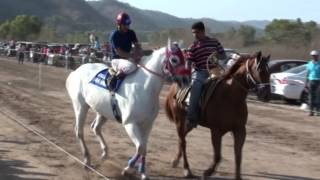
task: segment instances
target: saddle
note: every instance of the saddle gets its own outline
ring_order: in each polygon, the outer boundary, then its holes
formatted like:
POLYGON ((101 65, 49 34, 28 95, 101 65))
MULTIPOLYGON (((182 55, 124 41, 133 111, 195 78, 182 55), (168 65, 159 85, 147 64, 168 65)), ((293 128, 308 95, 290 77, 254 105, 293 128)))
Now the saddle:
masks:
MULTIPOLYGON (((203 90, 201 94, 201 98, 199 100, 199 106, 201 110, 201 114, 203 114, 209 100, 214 93, 216 89, 222 81, 222 78, 218 77, 214 77, 212 78, 208 78, 204 84, 203 86, 203 90)), ((178 105, 179 106, 185 109, 189 106, 189 102, 190 92, 191 86, 190 86, 183 88, 179 88, 175 96, 176 101, 178 105)))
POLYGON ((113 92, 116 92, 119 88, 121 84, 121 83, 125 77, 125 75, 121 74, 120 76, 117 71, 112 68, 112 66, 108 68, 108 71, 109 75, 110 76, 106 77, 105 82, 108 87, 109 87, 108 89, 113 92))

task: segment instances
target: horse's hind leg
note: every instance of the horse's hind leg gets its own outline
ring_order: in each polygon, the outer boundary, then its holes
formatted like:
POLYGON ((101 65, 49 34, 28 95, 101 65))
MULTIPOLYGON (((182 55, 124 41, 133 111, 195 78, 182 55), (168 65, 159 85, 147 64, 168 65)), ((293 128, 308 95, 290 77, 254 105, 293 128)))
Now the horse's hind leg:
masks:
POLYGON ((98 113, 97 114, 95 120, 92 122, 91 127, 95 135, 96 135, 101 147, 102 151, 102 153, 101 158, 103 159, 107 158, 108 154, 108 148, 101 131, 102 127, 106 121, 107 121, 105 117, 104 117, 98 113))
POLYGON ((245 142, 246 134, 246 128, 244 127, 242 127, 233 131, 234 139, 234 151, 235 155, 236 173, 236 180, 241 180, 241 169, 242 153, 242 149, 245 142))
POLYGON ((75 113, 76 121, 75 130, 76 136, 80 142, 80 144, 84 157, 84 163, 89 166, 90 166, 91 161, 90 160, 90 155, 87 147, 84 140, 84 124, 89 107, 83 100, 83 102, 79 101, 73 101, 73 105, 75 113))
POLYGON ((211 176, 215 171, 217 167, 221 161, 221 148, 222 138, 223 134, 220 131, 211 129, 211 137, 214 153, 214 159, 212 165, 203 173, 203 177, 211 176))

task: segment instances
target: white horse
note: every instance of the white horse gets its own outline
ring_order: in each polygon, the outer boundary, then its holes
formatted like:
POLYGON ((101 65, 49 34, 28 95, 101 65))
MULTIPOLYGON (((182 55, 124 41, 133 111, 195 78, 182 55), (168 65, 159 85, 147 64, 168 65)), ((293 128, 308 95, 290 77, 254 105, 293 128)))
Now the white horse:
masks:
MULTIPOLYGON (((187 67, 180 48, 176 46, 172 46, 169 42, 167 47, 154 51, 152 55, 141 61, 139 65, 139 69, 127 77, 125 79, 117 92, 114 96, 116 98, 122 117, 122 124, 131 139, 135 145, 136 149, 135 155, 129 160, 128 165, 122 172, 124 175, 131 172, 136 162, 140 159, 139 170, 142 179, 147 179, 145 168, 145 160, 147 153, 147 146, 148 138, 159 109, 159 95, 165 79, 171 79, 180 83, 190 76, 190 71, 187 67)), ((90 106, 96 113, 96 117, 91 126, 101 145, 103 158, 107 157, 107 145, 101 133, 101 128, 107 119, 115 119, 113 113, 111 104, 112 94, 108 91, 89 82, 95 77, 95 75, 107 67, 103 64, 84 64, 70 74, 66 81, 66 87, 73 104, 76 119, 76 123, 75 127, 76 135, 79 140, 84 156, 84 162, 90 166, 90 155, 84 140, 83 128, 87 112, 90 106)))

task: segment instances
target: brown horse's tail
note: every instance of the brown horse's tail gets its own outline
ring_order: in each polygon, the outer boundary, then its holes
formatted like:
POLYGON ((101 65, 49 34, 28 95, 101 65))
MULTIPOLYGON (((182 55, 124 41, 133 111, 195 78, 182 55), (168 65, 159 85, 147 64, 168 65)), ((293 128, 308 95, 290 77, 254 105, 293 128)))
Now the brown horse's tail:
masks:
POLYGON ((165 112, 169 120, 169 121, 174 122, 173 115, 173 113, 171 109, 170 108, 170 97, 167 97, 165 101, 165 112))
POLYGON ((174 104, 172 103, 175 103, 174 94, 175 96, 175 87, 173 86, 171 86, 168 94, 165 100, 165 112, 170 122, 175 122, 173 112, 174 114, 174 110, 171 108, 174 108, 174 104))

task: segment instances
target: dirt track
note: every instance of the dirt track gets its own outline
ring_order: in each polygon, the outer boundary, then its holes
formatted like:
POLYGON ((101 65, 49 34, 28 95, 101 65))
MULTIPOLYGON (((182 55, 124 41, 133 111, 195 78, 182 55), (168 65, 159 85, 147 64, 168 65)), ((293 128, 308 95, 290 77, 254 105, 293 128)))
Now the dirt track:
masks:
MULTIPOLYGON (((38 79, 39 65, 29 63, 19 66, 15 60, 0 58, 0 172, 0 180, 42 180, 46 179, 63 180, 93 180, 102 179, 94 173, 85 171, 80 164, 48 144, 10 119, 17 119, 36 129, 41 133, 76 156, 82 158, 78 143, 73 132, 74 117, 71 105, 64 86, 65 80, 69 72, 64 69, 46 66, 42 66, 42 84, 39 90, 38 79)), ((249 118, 247 128, 248 134, 243 154, 242 170, 245 179, 311 180, 320 179, 320 117, 307 117, 305 112, 300 111, 297 107, 290 107, 285 105, 265 104, 249 100, 249 118)), ((171 160, 175 154, 177 142, 175 128, 166 118, 162 108, 153 127, 148 146, 147 169, 152 179, 183 179, 181 165, 173 170, 170 165, 171 160)), ((103 131, 109 146, 109 160, 99 161, 100 148, 93 134, 88 128, 94 114, 90 112, 88 118, 85 132, 93 162, 99 171, 108 177, 115 179, 125 179, 120 176, 121 169, 126 165, 128 157, 134 153, 134 147, 121 125, 111 121, 107 122, 103 131)), ((211 162, 212 154, 209 131, 204 128, 197 128, 188 137, 187 149, 192 170, 195 175, 201 175, 211 162)), ((232 135, 228 134, 224 137, 223 146, 223 160, 214 179, 224 180, 233 178, 234 167, 233 146, 232 135)), ((165 94, 160 95, 163 100, 165 94)))

